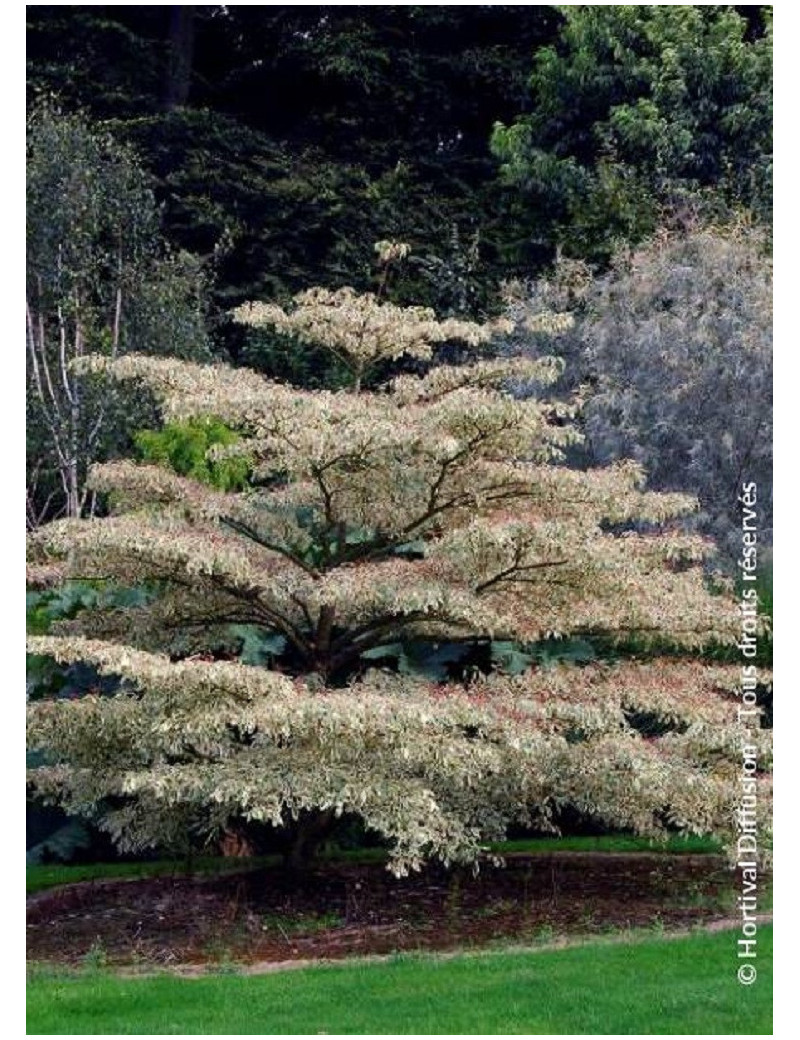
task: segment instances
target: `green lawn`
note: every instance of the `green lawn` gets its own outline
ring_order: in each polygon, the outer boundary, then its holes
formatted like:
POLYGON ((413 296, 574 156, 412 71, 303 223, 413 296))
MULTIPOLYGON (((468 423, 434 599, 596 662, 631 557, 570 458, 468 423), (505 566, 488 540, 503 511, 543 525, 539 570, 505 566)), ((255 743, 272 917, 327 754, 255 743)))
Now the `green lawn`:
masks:
POLYGON ((366 1033, 447 1034, 771 1034, 771 928, 759 931, 758 978, 750 988, 737 983, 736 933, 699 934, 676 940, 649 938, 626 942, 595 942, 569 949, 526 953, 494 953, 443 959, 428 956, 404 957, 382 963, 354 963, 247 977, 231 974, 185 979, 164 976, 142 979, 123 979, 102 973, 68 976, 33 975, 28 986, 28 1034, 362 1034, 366 1033))
POLYGON ((526 852, 535 853, 546 853, 564 851, 587 852, 631 853, 638 852, 681 854, 719 854, 723 847, 714 838, 691 836, 672 835, 662 842, 656 842, 647 838, 630 835, 604 835, 600 836, 578 836, 548 837, 507 841, 492 844, 489 848, 500 853, 526 852))
MULTIPOLYGON (((63 884, 107 878, 145 878, 188 873, 218 873, 276 865, 280 862, 279 856, 265 856, 253 859, 210 857, 196 858, 189 867, 186 860, 170 860, 128 863, 124 862, 81 865, 63 865, 59 864, 27 867, 26 890, 31 893, 63 884)), ((672 836, 664 843, 657 844, 645 838, 622 835, 593 837, 536 838, 492 844, 489 848, 501 854, 518 852, 547 853, 558 851, 601 852, 649 852, 658 851, 682 854, 717 853, 721 846, 710 838, 672 836)), ((360 849, 334 852, 321 859, 355 862, 380 862, 386 859, 386 853, 380 849, 360 849)))

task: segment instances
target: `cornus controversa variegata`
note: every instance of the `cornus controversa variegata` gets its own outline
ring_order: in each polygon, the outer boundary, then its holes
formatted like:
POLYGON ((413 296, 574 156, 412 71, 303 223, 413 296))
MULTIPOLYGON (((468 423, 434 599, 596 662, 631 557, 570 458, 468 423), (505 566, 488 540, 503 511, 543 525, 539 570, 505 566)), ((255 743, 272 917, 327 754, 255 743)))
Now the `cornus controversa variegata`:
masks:
MULTIPOLYGON (((441 681, 380 667, 382 649, 390 645, 471 648, 502 641, 515 646, 574 636, 693 650, 737 640, 738 611, 730 594, 710 591, 703 569, 714 545, 670 524, 696 507, 688 495, 649 493, 634 462, 579 473, 562 465, 563 452, 578 437, 570 422, 579 403, 512 398, 506 388, 518 379, 550 384, 562 370, 553 358, 481 360, 461 366, 438 366, 365 391, 365 375, 386 357, 431 358, 432 345, 452 338, 487 344, 496 326, 436 320, 432 313, 345 291, 309 290, 287 311, 257 303, 238 310, 239 320, 274 325, 331 350, 350 365, 354 385, 340 392, 305 391, 241 369, 135 356, 85 359, 84 369, 146 382, 170 422, 213 416, 242 435, 216 453, 247 458, 253 478, 247 492, 224 492, 151 464, 117 461, 94 467, 91 487, 107 495, 109 516, 48 524, 29 539, 32 580, 88 579, 150 589, 146 603, 85 610, 51 635, 30 639, 30 650, 66 662, 84 661, 122 680, 118 694, 30 704, 29 743, 47 756, 29 775, 35 791, 72 811, 95 812, 123 849, 135 850, 228 833, 285 833, 294 862, 300 862, 342 817, 356 817, 390 843, 390 868, 401 874, 431 859, 475 863, 487 841, 501 839, 511 825, 549 826, 565 811, 647 835, 676 831, 733 835, 737 792, 736 669, 681 658, 546 668, 533 664, 517 676, 463 668, 460 678, 441 681), (231 626, 248 626, 282 647, 262 667, 219 658, 220 637, 231 626)), ((768 730, 757 732, 764 770, 768 767, 768 730)))

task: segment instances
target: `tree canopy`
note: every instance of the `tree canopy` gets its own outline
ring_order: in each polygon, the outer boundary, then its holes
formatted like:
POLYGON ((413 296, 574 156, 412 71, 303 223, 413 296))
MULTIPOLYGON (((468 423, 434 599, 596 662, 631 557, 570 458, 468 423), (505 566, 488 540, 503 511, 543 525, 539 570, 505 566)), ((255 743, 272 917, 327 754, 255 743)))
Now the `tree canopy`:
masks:
POLYGON ((415 257, 397 288, 399 301, 477 317, 497 309, 499 283, 506 277, 539 273, 560 249, 573 256, 605 264, 618 241, 635 243, 655 229, 665 208, 701 204, 716 213, 743 206, 767 222, 771 211, 771 27, 769 7, 613 6, 245 6, 93 7, 36 5, 28 11, 29 81, 32 93, 55 93, 69 109, 79 105, 139 150, 164 203, 168 235, 175 246, 215 260, 218 334, 233 358, 243 346, 236 328, 222 318, 228 308, 253 297, 284 300, 310 284, 373 290, 370 243, 383 237, 411 242, 415 257))
POLYGON ((771 9, 762 8, 762 30, 753 37, 750 22, 733 7, 676 5, 583 5, 560 8, 565 19, 557 42, 538 50, 533 62, 531 111, 516 122, 496 127, 494 148, 504 163, 506 176, 528 194, 529 204, 547 214, 549 240, 582 259, 606 259, 616 240, 634 242, 655 229, 664 206, 681 206, 711 193, 706 205, 747 208, 768 223, 771 212, 772 130, 772 71, 771 9))
POLYGON ((26 340, 30 450, 28 520, 33 526, 42 515, 80 515, 90 497, 85 487, 86 468, 93 460, 104 457, 115 440, 127 442, 113 394, 95 392, 70 366, 71 361, 98 350, 112 358, 135 347, 138 352, 201 358, 210 356, 203 309, 201 271, 192 257, 171 253, 161 236, 159 213, 150 180, 130 150, 77 115, 67 115, 48 103, 32 111, 28 122, 27 175, 26 340))
POLYGON ((632 457, 647 470, 650 487, 660 490, 684 490, 698 495, 700 510, 693 520, 735 561, 741 552, 741 509, 738 490, 744 476, 759 483, 760 536, 771 541, 772 515, 772 264, 765 232, 748 222, 737 226, 690 225, 662 231, 636 248, 618 249, 607 272, 596 277, 584 263, 562 260, 551 275, 514 288, 509 312, 517 319, 518 329, 506 348, 536 356, 549 354, 553 344, 530 324, 547 307, 569 312, 573 320, 558 341, 557 351, 567 364, 556 389, 567 399, 582 384, 586 389, 580 424, 585 439, 573 453, 573 461, 582 465, 602 465, 632 457))
MULTIPOLYGON (((191 48, 166 7, 32 7, 29 11, 29 76, 32 89, 58 93, 66 105, 81 105, 138 149, 155 175, 173 242, 195 253, 209 255, 220 243, 218 297, 222 309, 253 296, 285 297, 310 284, 371 289, 371 242, 386 236, 413 242, 416 254, 448 261, 454 228, 465 248, 479 235, 480 268, 472 277, 469 308, 473 316, 495 299, 494 285, 507 269, 525 213, 506 220, 513 199, 498 191, 489 138, 494 121, 513 118, 525 105, 525 86, 532 52, 552 36, 561 17, 554 8, 481 5, 456 8, 409 6, 363 7, 213 6, 180 7, 193 28, 191 48), (179 105, 172 73, 189 62, 189 87, 179 105)), ((423 302, 443 310, 452 305, 440 280, 409 268, 405 302, 423 302)), ((235 348, 234 330, 226 330, 235 348)))
POLYGON ((149 602, 84 611, 53 635, 32 638, 31 650, 64 661, 84 660, 124 680, 116 696, 38 702, 30 706, 30 742, 48 756, 30 775, 36 790, 73 810, 98 814, 124 848, 166 844, 236 828, 293 832, 302 846, 309 830, 354 815, 391 843, 393 867, 402 873, 429 858, 473 862, 486 840, 501 837, 512 823, 548 825, 567 807, 612 826, 655 834, 665 827, 726 835, 732 828, 737 756, 731 695, 739 670, 683 662, 560 670, 496 668, 488 675, 464 655, 481 646, 518 651, 547 638, 594 634, 693 649, 736 639, 738 615, 732 599, 708 590, 701 565, 713 546, 669 527, 670 520, 696 507, 691 497, 646 492, 639 467, 629 462, 581 474, 559 463, 575 436, 568 404, 508 396, 509 379, 553 382, 561 367, 551 359, 480 360, 461 366, 439 365, 367 390, 362 376, 387 350, 423 359, 447 336, 486 344, 493 326, 438 320, 432 313, 342 291, 314 290, 302 294, 288 311, 254 305, 239 311, 239 320, 276 323, 339 354, 353 370, 349 389, 309 392, 239 369, 144 357, 86 358, 82 368, 148 383, 172 423, 214 416, 241 435, 212 449, 215 458, 247 458, 254 482, 246 492, 224 491, 158 466, 124 461, 94 467, 91 487, 110 496, 111 516, 50 524, 31 538, 32 572, 151 588, 149 602), (442 655, 453 667, 434 678, 382 668, 400 644, 442 655), (257 667, 234 660, 243 632, 269 652, 257 667))

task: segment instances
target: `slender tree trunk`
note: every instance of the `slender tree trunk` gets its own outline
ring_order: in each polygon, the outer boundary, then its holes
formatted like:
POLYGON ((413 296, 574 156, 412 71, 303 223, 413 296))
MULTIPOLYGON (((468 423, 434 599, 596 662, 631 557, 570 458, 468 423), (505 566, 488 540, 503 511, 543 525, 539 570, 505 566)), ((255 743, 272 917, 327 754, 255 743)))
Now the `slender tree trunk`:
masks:
POLYGON ((167 62, 162 100, 164 109, 168 112, 186 105, 190 93, 193 63, 195 5, 171 5, 170 10, 167 62))

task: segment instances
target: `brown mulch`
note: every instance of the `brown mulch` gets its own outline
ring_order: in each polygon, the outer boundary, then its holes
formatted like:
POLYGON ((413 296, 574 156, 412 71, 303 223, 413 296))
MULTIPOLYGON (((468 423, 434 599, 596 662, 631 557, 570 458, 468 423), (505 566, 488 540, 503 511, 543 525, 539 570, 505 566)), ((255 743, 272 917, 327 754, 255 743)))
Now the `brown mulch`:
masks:
POLYGON ((338 864, 294 878, 277 869, 211 878, 180 876, 140 880, 86 882, 46 891, 31 898, 28 908, 28 955, 32 960, 77 965, 99 958, 110 965, 162 966, 295 961, 408 951, 482 947, 498 942, 544 942, 555 936, 582 935, 641 927, 688 928, 730 917, 735 908, 736 878, 723 859, 713 856, 630 854, 556 853, 510 856, 502 867, 483 864, 479 874, 433 868, 404 879, 396 879, 381 865, 338 864))

